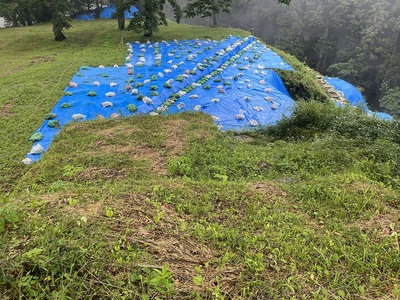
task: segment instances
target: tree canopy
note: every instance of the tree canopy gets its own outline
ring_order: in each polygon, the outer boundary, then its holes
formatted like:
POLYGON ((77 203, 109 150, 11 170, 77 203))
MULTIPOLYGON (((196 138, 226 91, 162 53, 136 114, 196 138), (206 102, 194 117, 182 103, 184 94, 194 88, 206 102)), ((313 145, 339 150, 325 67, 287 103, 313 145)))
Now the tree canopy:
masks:
MULTIPOLYGON (((167 1, 165 0, 140 0, 138 6, 139 12, 130 22, 127 29, 142 33, 146 36, 152 36, 155 31, 157 31, 160 24, 167 25, 166 15, 163 11, 165 5, 167 1)), ((171 6, 174 12, 175 20, 179 23, 181 19, 182 15, 182 10, 180 5, 174 0, 168 0, 168 2, 171 6)))
MULTIPOLYGON (((217 19, 217 15, 223 12, 230 13, 232 9, 232 4, 233 0, 189 0, 189 1, 184 9, 184 13, 186 18, 191 18, 197 16, 202 18, 209 17, 213 17, 213 25, 216 26, 218 25, 217 19)), ((277 0, 279 3, 289 5, 292 0, 277 0)))

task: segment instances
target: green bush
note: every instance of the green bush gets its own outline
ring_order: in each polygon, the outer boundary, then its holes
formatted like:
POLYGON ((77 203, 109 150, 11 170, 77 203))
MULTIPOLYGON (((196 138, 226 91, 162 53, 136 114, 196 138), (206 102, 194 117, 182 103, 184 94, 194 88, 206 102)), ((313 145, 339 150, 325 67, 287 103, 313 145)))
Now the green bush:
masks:
POLYGON ((284 84, 286 88, 291 96, 295 101, 304 100, 308 101, 313 100, 325 103, 329 101, 329 97, 323 90, 317 80, 316 73, 310 69, 293 56, 285 52, 273 47, 271 47, 276 53, 283 57, 284 60, 293 67, 295 71, 275 70, 281 77, 284 84))

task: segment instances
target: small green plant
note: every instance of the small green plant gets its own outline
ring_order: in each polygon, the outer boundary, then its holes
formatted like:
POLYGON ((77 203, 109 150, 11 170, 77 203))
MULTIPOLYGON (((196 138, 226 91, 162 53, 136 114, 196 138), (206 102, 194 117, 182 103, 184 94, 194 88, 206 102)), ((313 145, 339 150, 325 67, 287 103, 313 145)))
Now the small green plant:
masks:
POLYGON ((106 211, 105 213, 108 218, 112 218, 114 215, 114 213, 112 209, 108 207, 107 206, 106 211))
POLYGON ((162 211, 157 211, 157 214, 153 216, 153 219, 156 224, 158 224, 162 219, 164 215, 162 211))
POLYGON ((174 287, 174 283, 173 279, 172 274, 169 270, 168 265, 164 265, 161 269, 156 269, 142 268, 142 274, 132 273, 130 277, 130 282, 139 284, 141 294, 143 299, 150 299, 150 295, 154 294, 154 292, 168 299, 172 299, 171 297, 175 292, 174 287))
POLYGON ((17 208, 15 204, 9 203, 7 203, 0 207, 0 233, 2 233, 6 230, 6 226, 9 224, 15 224, 19 222, 19 217, 17 213, 17 208))
POLYGON ((71 198, 71 196, 68 200, 68 204, 72 207, 75 207, 77 204, 77 200, 75 198, 71 198))
POLYGON ((202 286, 203 284, 203 276, 201 274, 201 266, 196 266, 195 269, 197 274, 194 278, 193 276, 193 283, 197 286, 202 286))
POLYGON ((75 175, 83 171, 84 169, 84 168, 80 166, 68 165, 68 164, 63 167, 63 176, 67 177, 68 178, 75 178, 75 175))

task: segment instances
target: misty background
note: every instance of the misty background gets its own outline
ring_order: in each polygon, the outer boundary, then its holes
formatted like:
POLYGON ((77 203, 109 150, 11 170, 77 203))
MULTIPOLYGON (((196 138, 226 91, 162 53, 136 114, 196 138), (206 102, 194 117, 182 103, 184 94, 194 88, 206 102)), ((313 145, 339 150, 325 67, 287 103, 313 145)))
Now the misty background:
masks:
MULTIPOLYGON (((267 43, 277 47, 292 54, 312 68, 325 75, 339 77, 358 87, 365 97, 370 109, 383 110, 394 115, 400 115, 400 0, 367 0, 363 1, 355 0, 293 0, 289 6, 279 4, 274 0, 232 0, 232 10, 230 14, 222 13, 217 16, 218 26, 243 28, 249 31, 267 43)), ((212 17, 203 19, 199 18, 183 19, 183 23, 212 26, 212 17)), ((182 0, 180 4, 184 6, 186 2, 182 0)))

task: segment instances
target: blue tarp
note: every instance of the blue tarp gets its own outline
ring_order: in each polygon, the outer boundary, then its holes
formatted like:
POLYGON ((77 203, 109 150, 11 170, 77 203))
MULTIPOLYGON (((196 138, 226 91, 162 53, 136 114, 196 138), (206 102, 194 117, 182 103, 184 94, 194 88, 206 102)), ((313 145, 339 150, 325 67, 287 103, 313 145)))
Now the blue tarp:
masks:
POLYGON ((376 116, 381 119, 388 120, 392 120, 392 116, 388 114, 381 112, 374 112, 368 109, 367 104, 364 98, 360 92, 356 87, 349 83, 341 79, 337 78, 325 77, 325 80, 337 91, 342 94, 343 97, 348 100, 351 106, 357 107, 361 107, 367 114, 372 116, 376 116))
MULTIPOLYGON (((106 7, 101 10, 100 14, 100 18, 103 19, 111 19, 116 12, 116 5, 112 3, 106 7)), ((134 14, 138 12, 138 10, 135 6, 131 6, 130 8, 125 11, 125 19, 130 19, 134 18, 134 14)), ((78 20, 94 20, 95 18, 95 13, 93 12, 87 12, 89 13, 79 15, 75 18, 78 20)))
MULTIPOLYGON (((252 37, 242 38, 231 36, 221 41, 203 40, 192 40, 149 43, 133 43, 127 45, 128 49, 125 65, 110 67, 81 67, 71 80, 77 87, 68 86, 65 90, 65 94, 50 112, 57 115, 55 119, 59 121, 61 127, 71 122, 79 114, 86 120, 91 120, 100 115, 107 118, 116 113, 121 117, 140 114, 176 113, 187 110, 203 111, 213 116, 216 125, 223 129, 239 130, 256 126, 275 124, 283 115, 290 116, 295 103, 290 97, 278 75, 271 68, 294 70, 282 58, 252 37), (132 113, 126 108, 130 104, 137 106, 137 111, 132 113), (68 103, 71 108, 62 108, 64 103, 68 103), (94 92, 96 96, 89 96, 90 92, 94 92), (146 98, 139 101, 140 96, 146 98), (106 104, 113 104, 105 108, 106 104), (131 69, 134 74, 129 74, 131 69)), ((33 145, 40 144, 46 151, 54 137, 62 129, 48 127, 49 120, 45 120, 41 127, 36 131, 43 134, 44 138, 33 145)), ((41 154, 29 154, 26 156, 34 161, 40 159, 41 154)))

